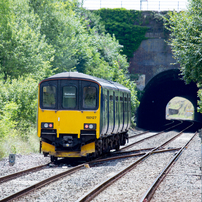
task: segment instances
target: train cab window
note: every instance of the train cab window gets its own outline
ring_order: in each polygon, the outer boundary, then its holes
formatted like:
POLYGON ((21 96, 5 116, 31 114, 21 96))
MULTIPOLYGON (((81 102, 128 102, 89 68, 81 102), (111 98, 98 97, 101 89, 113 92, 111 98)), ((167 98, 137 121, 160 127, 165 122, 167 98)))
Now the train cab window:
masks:
POLYGON ((77 90, 75 86, 64 86, 62 89, 63 94, 62 95, 62 107, 68 109, 75 109, 76 107, 76 94, 77 90))
POLYGON ((49 108, 53 109, 56 108, 56 87, 54 86, 43 86, 42 91, 42 107, 45 108, 49 108))
POLYGON ((96 87, 84 87, 83 90, 83 108, 88 109, 92 109, 96 108, 97 98, 97 92, 96 87))

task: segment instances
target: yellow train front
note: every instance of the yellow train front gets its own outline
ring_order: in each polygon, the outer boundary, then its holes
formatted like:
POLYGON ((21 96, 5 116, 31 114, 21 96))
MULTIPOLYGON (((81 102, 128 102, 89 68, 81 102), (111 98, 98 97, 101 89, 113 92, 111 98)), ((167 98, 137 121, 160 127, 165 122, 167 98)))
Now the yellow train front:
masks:
POLYGON ((109 81, 84 74, 75 72, 63 72, 50 77, 44 80, 39 83, 38 108, 38 135, 41 139, 40 146, 40 150, 43 152, 44 156, 50 155, 52 161, 56 160, 59 157, 65 158, 86 157, 95 157, 114 149, 118 150, 120 146, 125 144, 128 137, 127 132, 130 126, 131 107, 130 102, 130 91, 120 84, 109 81))

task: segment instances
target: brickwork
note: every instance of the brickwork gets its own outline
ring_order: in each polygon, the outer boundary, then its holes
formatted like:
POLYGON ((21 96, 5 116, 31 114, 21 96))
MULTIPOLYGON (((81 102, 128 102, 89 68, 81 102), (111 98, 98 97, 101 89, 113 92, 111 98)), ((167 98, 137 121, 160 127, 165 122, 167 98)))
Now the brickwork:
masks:
POLYGON ((165 29, 162 22, 155 19, 155 18, 151 19, 151 13, 147 12, 145 12, 145 17, 146 19, 150 15, 149 23, 145 24, 144 25, 144 26, 148 26, 148 30, 145 36, 149 39, 143 40, 140 46, 136 52, 134 52, 133 56, 130 60, 129 72, 133 74, 135 74, 144 75, 145 79, 145 85, 156 75, 166 70, 179 68, 178 64, 172 65, 174 64, 171 64, 176 62, 174 58, 170 47, 165 41, 166 40, 165 29))

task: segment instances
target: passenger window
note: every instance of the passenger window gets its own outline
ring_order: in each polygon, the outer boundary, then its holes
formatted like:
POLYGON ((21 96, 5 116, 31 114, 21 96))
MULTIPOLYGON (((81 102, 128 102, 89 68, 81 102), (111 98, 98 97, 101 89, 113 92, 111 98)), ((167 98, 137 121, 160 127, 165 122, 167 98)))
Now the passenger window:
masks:
POLYGON ((94 87, 84 87, 83 90, 83 108, 88 108, 92 109, 96 107, 96 88, 94 87))
POLYGON ((55 108, 56 106, 56 87, 54 86, 43 86, 43 107, 46 108, 55 108))
POLYGON ((63 91, 62 106, 64 108, 72 109, 76 108, 76 87, 74 86, 65 86, 64 88, 63 86, 63 91))

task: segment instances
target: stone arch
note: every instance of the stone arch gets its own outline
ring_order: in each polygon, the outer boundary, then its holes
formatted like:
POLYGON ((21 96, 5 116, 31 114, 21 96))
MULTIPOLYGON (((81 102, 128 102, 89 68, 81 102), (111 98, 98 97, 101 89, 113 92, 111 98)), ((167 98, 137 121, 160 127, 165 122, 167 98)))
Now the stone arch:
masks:
POLYGON ((192 82, 189 84, 185 84, 180 75, 180 69, 172 69, 160 73, 151 79, 145 87, 144 89, 144 93, 141 99, 140 105, 137 111, 137 126, 142 128, 153 129, 157 129, 161 126, 166 122, 165 115, 165 109, 166 105, 173 97, 178 96, 183 97, 189 100, 193 104, 194 108, 194 120, 198 122, 202 122, 202 115, 197 112, 197 94, 198 88, 196 83, 192 82))

